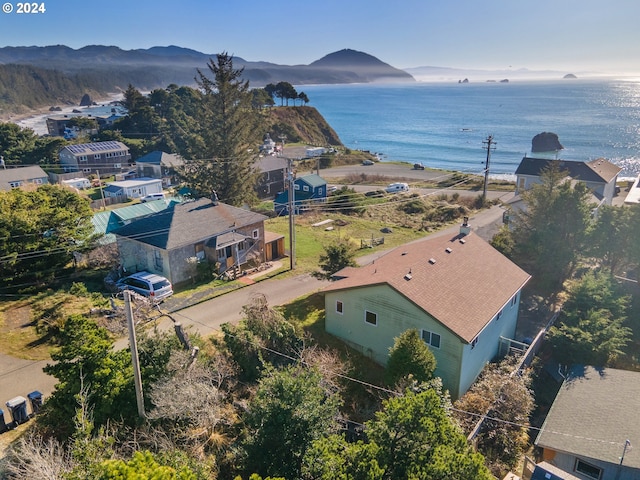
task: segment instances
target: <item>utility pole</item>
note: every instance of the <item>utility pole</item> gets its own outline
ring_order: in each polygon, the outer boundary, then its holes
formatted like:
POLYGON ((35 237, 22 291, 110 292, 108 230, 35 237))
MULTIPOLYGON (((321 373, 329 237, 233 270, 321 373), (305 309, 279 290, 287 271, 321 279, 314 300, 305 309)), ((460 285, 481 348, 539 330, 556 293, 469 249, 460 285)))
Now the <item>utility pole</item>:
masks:
POLYGON ((482 201, 483 205, 486 203, 486 197, 489 175, 490 161, 491 151, 496 149, 496 143, 494 140, 492 135, 489 135, 483 143, 484 147, 483 148, 487 150, 484 180, 482 201))
POLYGON ((296 266, 295 251, 296 247, 295 236, 295 196, 294 179, 295 181, 292 165, 292 161, 289 157, 288 162, 287 180, 288 182, 288 202, 289 224, 289 231, 290 265, 290 269, 294 271, 296 266))
POLYGON ((132 361, 138 413, 141 418, 145 418, 144 402, 142 388, 141 374, 140 370, 135 329, 133 314, 131 304, 130 290, 124 290, 125 314, 127 321, 129 333, 129 339, 132 361))

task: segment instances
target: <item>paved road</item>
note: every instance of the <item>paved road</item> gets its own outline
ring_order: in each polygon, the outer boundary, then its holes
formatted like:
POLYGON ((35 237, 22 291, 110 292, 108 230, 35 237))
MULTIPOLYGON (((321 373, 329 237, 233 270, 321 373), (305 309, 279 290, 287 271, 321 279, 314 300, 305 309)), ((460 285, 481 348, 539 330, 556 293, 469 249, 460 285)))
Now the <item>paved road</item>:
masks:
MULTIPOLYGON (((242 308, 254 294, 260 293, 265 295, 270 305, 275 306, 286 304, 297 298, 319 290, 325 286, 328 282, 318 280, 307 274, 281 279, 276 278, 260 282, 173 313, 172 317, 190 330, 206 336, 218 330, 222 323, 239 321, 242 308)), ((42 369, 46 361, 32 362, 18 359, 0 354, 0 409, 6 401, 19 395, 24 396, 35 390, 42 392, 45 397, 51 393, 56 383, 55 379, 43 373, 42 369)), ((481 212, 469 220, 475 233, 486 239, 490 238, 501 223, 503 207, 496 206, 481 212)), ((385 249, 357 259, 363 265, 368 263, 384 254, 385 249)), ((167 316, 159 321, 160 328, 173 329, 173 322, 167 316)), ((458 229, 457 225, 431 235, 450 234, 458 229)), ((127 344, 127 339, 118 340, 116 347, 124 348, 127 344)), ((503 200, 512 195, 511 193, 502 193, 503 200)))

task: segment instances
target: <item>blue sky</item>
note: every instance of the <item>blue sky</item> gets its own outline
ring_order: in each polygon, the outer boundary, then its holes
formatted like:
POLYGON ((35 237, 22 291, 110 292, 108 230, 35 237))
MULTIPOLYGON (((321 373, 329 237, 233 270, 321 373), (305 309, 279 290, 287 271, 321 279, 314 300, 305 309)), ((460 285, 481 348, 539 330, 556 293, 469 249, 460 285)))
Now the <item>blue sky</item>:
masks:
POLYGON ((439 0, 273 0, 260 2, 253 0, 49 0, 44 3, 47 12, 35 14, 16 14, 17 2, 11 1, 13 13, 0 13, 0 46, 17 46, 62 44, 77 48, 90 44, 114 45, 128 49, 174 44, 212 54, 224 51, 247 60, 262 60, 280 64, 307 64, 329 53, 345 48, 363 51, 399 68, 427 66, 498 69, 509 68, 550 69, 640 74, 640 0, 439 0))

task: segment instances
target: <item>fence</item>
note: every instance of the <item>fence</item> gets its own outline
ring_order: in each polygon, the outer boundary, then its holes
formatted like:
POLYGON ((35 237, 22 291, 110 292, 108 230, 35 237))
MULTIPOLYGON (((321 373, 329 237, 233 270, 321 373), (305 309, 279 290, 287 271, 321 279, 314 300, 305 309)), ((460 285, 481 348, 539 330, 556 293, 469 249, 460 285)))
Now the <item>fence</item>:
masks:
POLYGON ((369 239, 361 239, 361 249, 368 248, 372 248, 376 246, 384 244, 385 240, 385 238, 384 237, 374 238, 373 236, 369 239))

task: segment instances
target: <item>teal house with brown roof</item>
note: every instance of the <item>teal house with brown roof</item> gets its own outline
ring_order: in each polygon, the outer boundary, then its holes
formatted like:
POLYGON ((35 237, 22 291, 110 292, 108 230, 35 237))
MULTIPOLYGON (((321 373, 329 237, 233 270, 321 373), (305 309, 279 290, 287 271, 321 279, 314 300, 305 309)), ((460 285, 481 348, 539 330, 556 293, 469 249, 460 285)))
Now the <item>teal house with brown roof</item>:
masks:
POLYGON ((417 329, 437 360, 436 376, 440 377, 454 400, 458 398, 470 387, 486 364, 497 356, 502 339, 514 339, 516 328, 521 291, 530 278, 528 274, 463 225, 461 234, 453 236, 435 236, 397 248, 363 267, 348 267, 335 274, 336 280, 325 291, 326 331, 384 366, 395 338, 408 329, 417 329))

